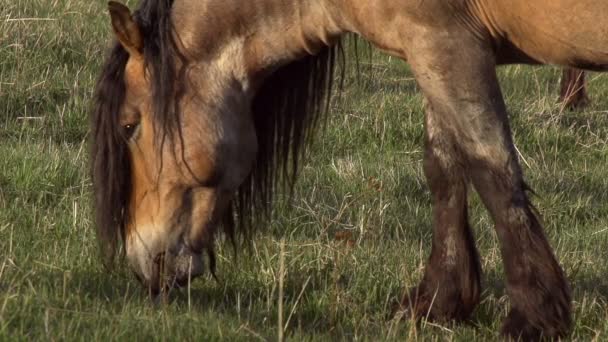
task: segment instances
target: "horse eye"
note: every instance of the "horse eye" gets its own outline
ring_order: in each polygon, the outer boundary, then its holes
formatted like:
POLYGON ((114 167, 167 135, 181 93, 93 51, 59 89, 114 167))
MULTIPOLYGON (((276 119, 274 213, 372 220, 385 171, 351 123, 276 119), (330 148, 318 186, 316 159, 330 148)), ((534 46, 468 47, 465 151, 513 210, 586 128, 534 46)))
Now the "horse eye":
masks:
POLYGON ((127 124, 123 126, 123 133, 126 139, 131 139, 137 127, 137 124, 127 124))

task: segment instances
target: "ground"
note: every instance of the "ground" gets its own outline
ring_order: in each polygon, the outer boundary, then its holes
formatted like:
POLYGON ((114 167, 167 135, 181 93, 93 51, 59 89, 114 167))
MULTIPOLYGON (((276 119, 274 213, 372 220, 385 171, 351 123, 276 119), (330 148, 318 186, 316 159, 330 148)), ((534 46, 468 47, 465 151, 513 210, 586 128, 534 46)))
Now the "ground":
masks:
MULTIPOLYGON (((405 63, 382 55, 362 53, 358 78, 353 67, 347 74, 344 90, 333 101, 327 126, 311 147, 291 202, 279 195, 274 222, 260 229, 250 247, 234 256, 230 244, 220 244, 217 282, 208 276, 194 281, 190 289, 173 294, 166 304, 154 306, 122 263, 110 271, 102 266, 95 238, 91 206, 91 181, 88 169, 88 115, 92 90, 111 35, 104 0, 27 0, 0 4, 0 339, 187 339, 275 339, 278 331, 280 240, 284 241, 285 262, 283 319, 286 336, 299 340, 361 339, 386 340, 408 338, 464 341, 494 339, 508 308, 499 249, 493 226, 477 197, 471 198, 471 220, 480 251, 484 273, 482 300, 468 324, 449 326, 390 321, 389 311, 404 289, 418 283, 430 248, 431 231, 429 195, 421 167, 423 130, 422 101, 405 63)), ((537 192, 534 200, 541 213, 549 239, 573 287, 575 325, 571 339, 608 339, 608 169, 608 99, 608 78, 595 73, 589 77, 592 106, 581 112, 566 111, 556 103, 560 70, 553 68, 512 66, 500 69, 500 79, 510 112, 513 132, 528 183, 537 192)))

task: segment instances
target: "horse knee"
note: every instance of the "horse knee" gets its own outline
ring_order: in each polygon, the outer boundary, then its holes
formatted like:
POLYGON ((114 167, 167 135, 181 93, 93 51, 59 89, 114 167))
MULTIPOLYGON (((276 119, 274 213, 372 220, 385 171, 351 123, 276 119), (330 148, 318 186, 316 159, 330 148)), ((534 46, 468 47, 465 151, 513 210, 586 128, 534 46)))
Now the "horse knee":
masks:
POLYGON ((428 182, 432 188, 437 185, 441 185, 444 186, 456 179, 461 178, 463 173, 461 168, 458 165, 458 161, 453 152, 436 146, 427 146, 424 156, 423 165, 423 169, 428 182))
POLYGON ((457 147, 458 143, 452 132, 438 124, 434 118, 435 115, 429 105, 427 108, 425 150, 423 164, 425 175, 429 183, 444 183, 464 177, 462 155, 457 147))

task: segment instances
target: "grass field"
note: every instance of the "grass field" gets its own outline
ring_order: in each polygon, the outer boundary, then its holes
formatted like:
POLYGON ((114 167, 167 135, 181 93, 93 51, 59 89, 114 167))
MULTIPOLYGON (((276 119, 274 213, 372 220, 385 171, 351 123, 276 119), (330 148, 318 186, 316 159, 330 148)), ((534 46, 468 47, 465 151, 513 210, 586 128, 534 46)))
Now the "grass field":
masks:
MULTIPOLYGON (((482 258, 484 273, 482 301, 468 324, 456 326, 398 323, 386 318, 391 305, 405 287, 416 285, 431 247, 430 201, 421 166, 423 133, 421 98, 405 63, 376 54, 370 59, 363 55, 359 82, 350 72, 342 95, 334 101, 327 128, 312 147, 291 203, 278 202, 275 220, 253 241, 251 250, 234 257, 228 244, 219 249, 218 282, 208 277, 194 281, 192 288, 175 294, 166 305, 153 306, 132 276, 122 266, 107 272, 99 260, 91 211, 91 183, 88 171, 88 107, 93 87, 110 35, 104 0, 4 0, 0 6, 0 340, 62 339, 75 340, 139 339, 212 340, 274 340, 278 334, 280 240, 285 239, 284 314, 287 337, 297 340, 397 340, 410 339, 471 341, 494 339, 508 308, 498 244, 492 224, 476 196, 471 201, 471 219, 482 258), (351 235, 352 242, 339 241, 335 235, 351 235)), ((608 80, 596 74, 589 79, 593 106, 582 112, 566 112, 555 103, 559 70, 516 66, 500 69, 500 78, 511 115, 514 136, 528 181, 539 195, 534 199, 542 214, 548 236, 572 284, 574 294, 575 326, 571 338, 579 340, 608 340, 608 146, 608 80)))

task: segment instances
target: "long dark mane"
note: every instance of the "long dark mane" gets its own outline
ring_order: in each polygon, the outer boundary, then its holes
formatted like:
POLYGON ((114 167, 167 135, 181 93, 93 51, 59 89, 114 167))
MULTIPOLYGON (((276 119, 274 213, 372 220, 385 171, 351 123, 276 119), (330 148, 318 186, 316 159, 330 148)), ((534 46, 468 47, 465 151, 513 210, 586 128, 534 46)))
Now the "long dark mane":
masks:
MULTIPOLYGON (((331 47, 325 47, 316 56, 308 56, 284 66, 272 74, 264 83, 253 101, 252 109, 258 141, 258 155, 252 172, 238 190, 230 210, 225 218, 223 228, 233 242, 236 233, 248 231, 270 215, 273 195, 278 186, 283 185, 289 188, 293 186, 302 154, 322 116, 327 110, 332 89, 336 62, 344 62, 342 47, 339 43, 331 47)), ((96 89, 92 117, 92 174, 95 197, 96 224, 101 248, 108 261, 112 261, 120 244, 124 240, 126 224, 129 217, 128 202, 131 190, 129 159, 126 142, 119 123, 119 110, 125 95, 124 71, 128 57, 127 53, 117 42, 106 60, 96 89)), ((175 69, 176 59, 184 59, 179 53, 174 40, 170 13, 173 0, 144 0, 134 16, 144 36, 144 55, 151 77, 155 101, 154 105, 155 133, 170 137, 179 127, 179 117, 176 107, 176 99, 180 92, 178 86, 183 73, 175 69)))
POLYGON ((303 153, 322 117, 329 110, 329 101, 334 83, 334 72, 337 61, 344 71, 344 56, 341 42, 335 45, 323 48, 317 55, 305 57, 284 66, 272 74, 255 96, 252 109, 258 140, 258 155, 252 172, 239 189, 236 199, 235 211, 241 231, 253 226, 270 217, 274 193, 278 186, 291 192, 294 185, 303 153))

